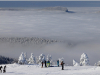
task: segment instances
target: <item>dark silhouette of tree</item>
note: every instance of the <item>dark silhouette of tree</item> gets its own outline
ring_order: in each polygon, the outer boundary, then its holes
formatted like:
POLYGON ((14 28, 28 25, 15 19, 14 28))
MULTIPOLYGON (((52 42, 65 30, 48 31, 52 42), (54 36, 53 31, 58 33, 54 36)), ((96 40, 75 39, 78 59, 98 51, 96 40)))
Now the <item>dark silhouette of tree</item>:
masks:
POLYGON ((16 62, 18 61, 16 59, 3 56, 0 55, 0 64, 10 64, 16 62))

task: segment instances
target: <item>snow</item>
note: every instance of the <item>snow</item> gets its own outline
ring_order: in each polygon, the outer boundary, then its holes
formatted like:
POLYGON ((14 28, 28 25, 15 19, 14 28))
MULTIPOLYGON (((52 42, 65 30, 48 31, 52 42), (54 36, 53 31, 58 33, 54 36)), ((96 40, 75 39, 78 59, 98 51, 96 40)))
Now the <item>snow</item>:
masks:
MULTIPOLYGON (((5 73, 0 73, 0 75, 96 75, 100 75, 100 67, 96 66, 64 66, 64 70, 61 70, 61 67, 55 67, 41 68, 41 66, 39 65, 26 65, 12 64, 8 64, 6 65, 7 67, 7 72, 4 74, 5 73)), ((2 66, 4 66, 3 64, 2 66)))
POLYGON ((75 60, 73 60, 73 66, 80 66, 80 64, 75 60))

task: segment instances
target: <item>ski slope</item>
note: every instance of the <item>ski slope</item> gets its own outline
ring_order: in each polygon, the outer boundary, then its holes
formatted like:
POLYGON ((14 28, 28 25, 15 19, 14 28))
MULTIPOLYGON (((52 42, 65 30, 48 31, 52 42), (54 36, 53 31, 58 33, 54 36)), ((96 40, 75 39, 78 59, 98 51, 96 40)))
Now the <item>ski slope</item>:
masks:
MULTIPOLYGON (((6 68, 7 72, 5 73, 0 73, 0 75, 100 75, 100 67, 98 66, 65 66, 63 71, 62 69, 61 71, 61 67, 55 67, 41 68, 41 65, 26 65, 12 64, 7 64, 6 67, 7 65, 7 70, 6 68)), ((3 64, 2 66, 4 66, 3 64)))

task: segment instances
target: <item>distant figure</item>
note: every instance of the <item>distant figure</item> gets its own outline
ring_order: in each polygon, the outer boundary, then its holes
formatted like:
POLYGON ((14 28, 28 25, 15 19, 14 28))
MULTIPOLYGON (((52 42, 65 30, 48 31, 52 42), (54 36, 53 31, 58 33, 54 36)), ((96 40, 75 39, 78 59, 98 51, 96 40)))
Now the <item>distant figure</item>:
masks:
POLYGON ((62 69, 63 71, 64 69, 64 64, 66 64, 62 61, 61 63, 62 69))
POLYGON ((47 61, 47 67, 51 66, 50 65, 50 61, 47 61))
POLYGON ((45 67, 47 67, 46 63, 46 59, 45 62, 45 67))
POLYGON ((3 69, 3 73, 7 72, 6 71, 6 64, 3 69))
POLYGON ((0 66, 0 71, 2 74, 2 66, 0 66))
POLYGON ((43 60, 42 63, 42 67, 40 68, 43 68, 43 60))
POLYGON ((57 65, 59 68, 59 60, 57 60, 57 65))

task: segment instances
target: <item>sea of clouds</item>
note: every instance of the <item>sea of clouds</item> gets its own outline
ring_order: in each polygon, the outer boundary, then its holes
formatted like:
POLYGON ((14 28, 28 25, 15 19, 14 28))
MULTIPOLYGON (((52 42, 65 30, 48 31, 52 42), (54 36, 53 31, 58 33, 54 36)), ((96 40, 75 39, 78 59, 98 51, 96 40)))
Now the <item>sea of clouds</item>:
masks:
MULTIPOLYGON (((30 8, 25 9, 25 8, 20 10, 16 9, 17 10, 7 10, 9 9, 4 10, 0 10, 0 37, 2 38, 4 37, 9 38, 14 37, 12 38, 21 37, 19 38, 28 37, 36 37, 44 39, 48 39, 51 40, 51 39, 60 41, 62 42, 56 42, 48 44, 32 44, 30 43, 26 45, 28 46, 22 44, 16 43, 12 43, 14 44, 7 42, 0 42, 0 54, 6 56, 4 55, 8 56, 18 58, 21 52, 27 52, 29 57, 31 52, 33 52, 34 55, 37 56, 41 53, 47 54, 51 54, 55 61, 56 60, 59 58, 64 57, 67 64, 72 63, 72 60, 75 59, 79 62, 81 54, 84 52, 89 56, 90 60, 90 62, 92 65, 99 60, 100 60, 100 56, 99 52, 100 46, 100 38, 99 40, 100 34, 100 20, 99 22, 100 14, 100 8, 98 7, 69 7, 68 10, 68 12, 62 11, 46 10, 38 8, 38 9, 34 8, 28 9, 30 8)), ((37 41, 39 41, 38 39, 37 41)), ((45 42, 44 40, 43 42, 45 42)))

